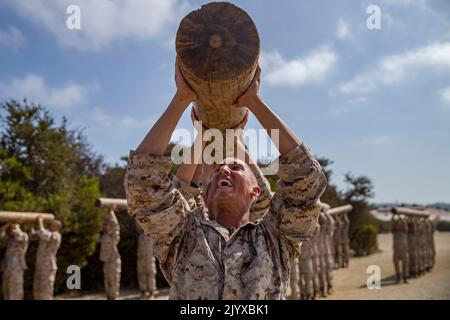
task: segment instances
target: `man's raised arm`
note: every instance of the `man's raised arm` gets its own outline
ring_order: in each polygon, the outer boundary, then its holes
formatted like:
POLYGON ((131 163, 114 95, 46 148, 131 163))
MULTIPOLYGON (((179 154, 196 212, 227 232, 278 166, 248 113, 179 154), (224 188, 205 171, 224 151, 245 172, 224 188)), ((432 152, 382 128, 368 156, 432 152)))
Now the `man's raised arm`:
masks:
POLYGON ((126 191, 129 212, 137 221, 144 230, 147 236, 151 237, 154 242, 154 254, 159 260, 163 271, 166 275, 167 279, 171 279, 172 264, 176 256, 177 244, 176 240, 180 234, 185 223, 189 209, 186 201, 169 177, 172 162, 170 156, 163 156, 170 138, 181 116, 191 101, 195 100, 195 95, 182 77, 177 62, 175 74, 175 79, 177 86, 177 91, 169 106, 140 144, 136 151, 131 151, 124 183, 126 191))
POLYGON ((265 220, 283 236, 295 242, 308 239, 311 235, 317 223, 321 207, 318 200, 325 190, 327 181, 320 165, 314 158, 307 147, 303 143, 289 128, 283 120, 278 117, 262 99, 259 95, 259 84, 260 70, 258 66, 255 77, 249 88, 238 100, 238 105, 245 106, 254 114, 261 124, 265 128, 280 152, 278 176, 279 178, 277 190, 271 202, 271 213, 265 216, 265 220), (278 130, 279 141, 272 136, 272 130, 278 130))
POLYGON ((185 81, 181 73, 177 60, 175 68, 175 80, 177 87, 177 91, 168 107, 161 117, 158 120, 148 133, 135 151, 137 153, 146 153, 154 155, 160 155, 164 154, 170 140, 170 138, 183 113, 191 102, 196 99, 196 95, 185 81))

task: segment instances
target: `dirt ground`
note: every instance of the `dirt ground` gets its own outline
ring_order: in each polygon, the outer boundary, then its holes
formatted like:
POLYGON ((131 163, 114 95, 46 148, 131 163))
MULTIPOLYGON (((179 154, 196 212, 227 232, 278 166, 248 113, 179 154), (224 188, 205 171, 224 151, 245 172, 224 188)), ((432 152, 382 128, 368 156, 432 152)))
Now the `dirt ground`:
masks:
POLYGON ((357 258, 352 258, 349 263, 349 268, 336 270, 334 274, 335 282, 335 292, 326 299, 338 300, 349 299, 353 300, 360 299, 366 300, 385 299, 418 300, 427 299, 450 299, 450 232, 437 232, 435 236, 436 250, 436 263, 432 271, 421 276, 415 279, 410 279, 408 284, 396 284, 394 266, 392 262, 392 234, 382 234, 378 236, 378 241, 380 252, 367 257, 357 258), (369 290, 366 283, 369 276, 366 272, 368 265, 378 265, 381 270, 381 288, 369 290))
MULTIPOLYGON (((394 267, 392 261, 392 234, 382 234, 378 236, 378 241, 380 252, 367 257, 357 258, 351 258, 349 268, 336 270, 334 274, 335 284, 335 292, 330 296, 322 299, 345 300, 343 299, 356 300, 368 300, 391 299, 413 300, 430 299, 450 299, 450 232, 437 232, 435 236, 436 248, 437 253, 435 266, 432 271, 416 279, 410 279, 408 284, 395 284, 394 267), (381 273, 381 289, 367 289, 367 278, 371 275, 366 273, 367 269, 371 265, 376 265, 380 267, 381 273)), ((101 300, 105 299, 103 293, 98 293, 71 297, 67 295, 56 297, 56 299, 71 299, 94 300, 101 300)), ((130 300, 139 299, 139 292, 122 291, 119 299, 130 300)), ((160 300, 164 300, 168 298, 168 289, 161 289, 154 299, 160 300)))

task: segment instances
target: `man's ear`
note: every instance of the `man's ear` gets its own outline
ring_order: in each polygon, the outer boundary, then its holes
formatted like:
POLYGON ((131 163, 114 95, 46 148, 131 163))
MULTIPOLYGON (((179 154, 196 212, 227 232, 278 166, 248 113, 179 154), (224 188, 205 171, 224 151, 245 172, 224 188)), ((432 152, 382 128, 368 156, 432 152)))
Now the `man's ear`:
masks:
POLYGON ((253 196, 257 197, 259 196, 261 192, 261 188, 258 186, 253 186, 252 189, 253 190, 249 193, 253 196))

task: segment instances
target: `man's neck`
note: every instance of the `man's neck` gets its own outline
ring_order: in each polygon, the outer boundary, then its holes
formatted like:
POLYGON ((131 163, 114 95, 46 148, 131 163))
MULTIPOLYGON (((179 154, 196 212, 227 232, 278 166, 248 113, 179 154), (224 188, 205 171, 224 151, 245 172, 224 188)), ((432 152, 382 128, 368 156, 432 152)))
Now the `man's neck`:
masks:
POLYGON ((216 221, 221 225, 227 228, 238 228, 243 225, 249 222, 249 217, 250 213, 248 210, 241 213, 237 212, 229 207, 225 207, 223 208, 217 208, 214 215, 216 221))

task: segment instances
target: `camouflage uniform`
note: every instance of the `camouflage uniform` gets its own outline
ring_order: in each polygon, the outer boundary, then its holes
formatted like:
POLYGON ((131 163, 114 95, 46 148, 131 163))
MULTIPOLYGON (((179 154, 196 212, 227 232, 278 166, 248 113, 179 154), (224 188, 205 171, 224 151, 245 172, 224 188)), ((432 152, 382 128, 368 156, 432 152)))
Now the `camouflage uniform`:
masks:
POLYGON ((320 238, 320 233, 321 229, 319 224, 318 223, 314 232, 311 240, 312 244, 312 253, 313 275, 313 282, 314 294, 314 298, 320 294, 320 244, 319 246, 320 238))
POLYGON ((415 222, 415 218, 408 217, 408 241, 409 265, 409 275, 414 278, 418 276, 418 266, 417 241, 417 226, 415 222))
POLYGON ((295 299, 295 300, 300 298, 300 288, 299 267, 299 262, 298 258, 296 258, 291 268, 290 282, 291 294, 291 299, 295 299))
POLYGON ((322 259, 321 263, 322 267, 323 287, 321 283, 321 285, 324 289, 323 296, 327 294, 331 294, 333 290, 333 276, 334 264, 333 241, 333 234, 335 225, 334 220, 328 212, 330 210, 330 206, 326 203, 322 203, 322 209, 321 218, 318 219, 321 224, 322 240, 323 243, 322 248, 322 259))
POLYGON ((284 299, 289 281, 291 267, 299 252, 300 242, 309 238, 316 224, 320 210, 318 199, 326 187, 326 179, 320 166, 305 146, 301 145, 280 158, 278 191, 270 198, 270 208, 262 219, 245 224, 233 232, 214 221, 208 219, 207 209, 201 204, 192 210, 186 197, 174 185, 168 174, 171 168, 171 157, 146 154, 130 153, 129 161, 125 181, 129 211, 136 219, 149 237, 154 241, 154 254, 159 260, 161 269, 170 286, 170 299, 284 299))
POLYGON ((15 228, 8 234, 3 231, 0 237, 7 242, 5 256, 1 265, 2 276, 3 294, 5 300, 23 300, 23 275, 24 271, 27 267, 25 257, 28 245, 28 235, 24 232, 20 228, 15 228))
POLYGON ((319 264, 319 268, 318 273, 319 277, 320 293, 322 297, 326 297, 327 293, 327 258, 328 260, 327 251, 327 232, 329 232, 329 229, 327 225, 328 221, 325 215, 324 211, 324 207, 322 205, 322 211, 319 217, 320 233, 318 237, 318 244, 319 264))
POLYGON ((108 299, 115 299, 119 296, 121 267, 121 260, 119 252, 117 248, 120 238, 120 227, 115 214, 112 214, 112 218, 108 218, 109 223, 112 223, 113 229, 111 233, 104 233, 101 240, 100 259, 103 263, 104 280, 105 290, 108 299))
POLYGON ((313 257, 313 244, 312 239, 308 241, 302 242, 301 249, 301 254, 299 258, 299 279, 300 295, 302 300, 309 300, 314 298, 314 280, 313 257))
POLYGON ((430 220, 426 220, 427 224, 427 242, 428 258, 427 269, 430 270, 433 268, 435 261, 435 255, 434 236, 435 226, 434 222, 430 220))
POLYGON ((36 262, 33 283, 33 296, 35 300, 52 300, 54 293, 54 285, 57 268, 57 260, 56 255, 61 243, 61 234, 57 231, 52 232, 46 229, 38 230, 35 235, 39 240, 38 248, 36 256, 36 262))
POLYGON ((328 225, 327 223, 328 229, 326 239, 327 261, 326 259, 327 269, 327 293, 330 294, 333 292, 333 283, 334 275, 333 277, 334 263, 334 248, 333 235, 335 227, 335 221, 333 217, 327 212, 326 211, 326 216, 328 221, 328 225))
POLYGON ((146 237, 144 233, 140 232, 138 240, 137 261, 137 269, 139 286, 142 296, 152 296, 156 289, 156 270, 155 259, 153 255, 153 244, 150 238, 146 237))
POLYGON ((435 260, 436 252, 435 247, 434 234, 436 229, 436 225, 435 222, 431 222, 430 220, 431 228, 430 236, 431 252, 431 268, 433 268, 435 264, 435 260))
POLYGON ((342 236, 341 238, 343 224, 340 218, 336 215, 334 216, 335 222, 335 228, 333 233, 334 253, 334 263, 335 269, 339 269, 342 265, 342 236))
POLYGON ((349 236, 348 238, 349 228, 350 222, 347 214, 346 213, 342 215, 341 220, 342 224, 341 225, 341 245, 342 247, 341 252, 342 256, 341 267, 346 268, 348 267, 349 259, 349 236))
POLYGON ((429 235, 431 231, 429 223, 429 219, 425 219, 423 220, 424 234, 424 250, 425 254, 424 261, 425 261, 424 266, 425 272, 428 272, 430 270, 431 252, 431 248, 430 237, 429 235))
POLYGON ((393 257, 396 276, 398 281, 402 280, 406 283, 409 276, 409 260, 408 237, 408 227, 407 223, 404 218, 392 220, 393 246, 394 257, 393 257), (402 268, 399 267, 401 263, 402 268))
POLYGON ((424 218, 423 220, 422 218, 417 220, 418 228, 418 243, 419 241, 418 250, 418 257, 419 265, 418 263, 419 274, 423 274, 425 271, 425 241, 424 218))

